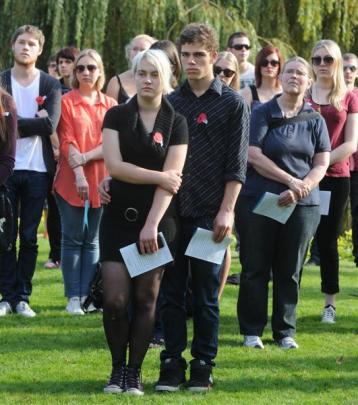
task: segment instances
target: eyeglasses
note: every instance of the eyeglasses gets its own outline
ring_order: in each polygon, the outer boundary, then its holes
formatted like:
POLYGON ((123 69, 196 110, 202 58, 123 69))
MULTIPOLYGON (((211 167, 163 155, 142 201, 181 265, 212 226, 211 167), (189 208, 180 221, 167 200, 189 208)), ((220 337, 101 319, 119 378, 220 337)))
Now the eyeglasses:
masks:
POLYGON ((349 70, 353 73, 357 70, 357 67, 354 65, 347 65, 343 67, 343 69, 344 71, 349 70))
POLYGON ((307 73, 297 69, 286 69, 283 73, 283 74, 290 75, 290 76, 294 74, 300 77, 304 77, 309 75, 307 73))
POLYGON ((315 56, 311 58, 312 63, 314 66, 318 66, 322 64, 322 60, 324 65, 332 65, 334 61, 334 59, 332 56, 328 55, 327 55, 323 57, 319 56, 315 56))
POLYGON ((232 77, 236 72, 230 69, 222 69, 222 68, 218 66, 214 66, 214 74, 216 75, 220 75, 222 71, 224 75, 224 76, 228 78, 232 77))
POLYGON ((91 74, 99 68, 95 65, 91 65, 91 64, 89 65, 77 65, 75 69, 77 73, 83 73, 85 70, 86 68, 91 74))
POLYGON ((251 46, 247 44, 237 44, 233 45, 230 47, 236 50, 241 50, 245 49, 247 50, 251 49, 251 46))
POLYGON ((273 67, 278 67, 280 65, 280 61, 276 60, 264 60, 261 64, 262 67, 268 67, 266 66, 271 65, 273 67))

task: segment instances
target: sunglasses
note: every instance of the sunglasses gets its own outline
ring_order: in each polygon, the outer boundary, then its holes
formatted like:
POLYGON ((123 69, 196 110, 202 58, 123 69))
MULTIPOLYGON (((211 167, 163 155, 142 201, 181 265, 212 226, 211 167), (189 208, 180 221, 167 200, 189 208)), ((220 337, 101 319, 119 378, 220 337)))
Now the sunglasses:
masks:
POLYGON ((246 44, 235 44, 237 45, 233 45, 230 47, 236 50, 240 50, 244 49, 248 50, 251 49, 251 46, 246 44))
POLYGON ((324 65, 332 65, 334 61, 334 58, 331 56, 327 55, 323 57, 319 56, 315 56, 311 58, 312 63, 314 66, 318 66, 322 64, 322 60, 324 65))
POLYGON ((232 77, 235 73, 235 71, 228 69, 223 69, 218 66, 214 66, 214 74, 216 75, 220 75, 222 71, 224 75, 224 76, 228 78, 232 77))
POLYGON ((95 65, 89 64, 91 65, 77 65, 75 69, 77 73, 83 73, 85 70, 86 69, 91 73, 95 72, 95 71, 99 68, 95 65))
POLYGON ((357 70, 357 67, 354 65, 347 65, 343 67, 343 69, 344 71, 349 70, 353 73, 357 70))
POLYGON ((280 65, 280 61, 276 60, 264 60, 261 64, 262 67, 268 67, 266 66, 271 65, 273 67, 278 67, 280 65))

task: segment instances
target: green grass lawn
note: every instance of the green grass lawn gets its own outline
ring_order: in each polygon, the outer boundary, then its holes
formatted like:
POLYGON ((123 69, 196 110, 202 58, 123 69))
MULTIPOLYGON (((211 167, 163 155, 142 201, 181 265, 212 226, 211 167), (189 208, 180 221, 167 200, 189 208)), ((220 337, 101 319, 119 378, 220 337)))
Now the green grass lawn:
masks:
MULTIPOLYGON (((13 315, 0 319, 0 404, 112 404, 123 403, 170 404, 358 404, 358 285, 358 271, 349 260, 342 261, 341 280, 341 292, 339 296, 336 325, 323 325, 318 321, 322 306, 319 271, 316 267, 305 268, 298 312, 298 327, 297 340, 300 350, 282 351, 272 343, 270 329, 267 328, 263 340, 266 347, 265 351, 243 348, 236 317, 237 287, 227 285, 221 305, 221 319, 219 352, 214 373, 215 384, 213 390, 205 395, 195 395, 182 391, 176 394, 156 394, 153 387, 158 376, 159 360, 159 349, 153 349, 148 352, 143 368, 143 378, 145 386, 145 397, 135 398, 124 395, 114 396, 102 394, 102 390, 110 371, 110 357, 105 342, 100 313, 78 318, 68 315, 64 310, 66 303, 64 296, 60 270, 43 270, 43 264, 46 258, 47 242, 41 239, 38 267, 34 280, 32 305, 38 316, 32 320, 13 315)), ((238 271, 238 259, 234 255, 232 272, 238 271)), ((190 359, 188 350, 184 355, 190 359)))

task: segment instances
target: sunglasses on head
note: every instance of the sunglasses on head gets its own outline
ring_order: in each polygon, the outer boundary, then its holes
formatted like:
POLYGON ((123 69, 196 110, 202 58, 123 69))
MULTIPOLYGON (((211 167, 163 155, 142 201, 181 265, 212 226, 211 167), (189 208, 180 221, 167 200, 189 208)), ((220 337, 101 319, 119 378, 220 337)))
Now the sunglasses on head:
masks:
POLYGON ((83 73, 85 70, 86 69, 91 73, 93 73, 98 67, 95 65, 91 65, 91 64, 89 65, 77 65, 76 68, 76 72, 79 73, 83 73))
POLYGON ((327 55, 323 57, 319 56, 315 56, 311 58, 312 63, 314 66, 318 66, 322 64, 322 60, 324 65, 332 65, 334 61, 334 59, 332 56, 328 55, 327 55))
POLYGON ((273 67, 278 67, 280 64, 281 63, 277 60, 264 60, 261 64, 262 67, 268 67, 266 66, 271 65, 273 67))
POLYGON ((344 71, 349 70, 353 73, 357 70, 357 67, 354 65, 347 65, 343 67, 343 69, 344 71))
POLYGON ((233 45, 230 47, 236 50, 240 50, 244 49, 248 50, 252 47, 250 45, 244 44, 235 44, 237 45, 233 45))
POLYGON ((214 74, 219 75, 223 72, 224 76, 228 78, 232 77, 235 73, 235 71, 228 69, 222 69, 222 68, 218 66, 214 66, 214 74))

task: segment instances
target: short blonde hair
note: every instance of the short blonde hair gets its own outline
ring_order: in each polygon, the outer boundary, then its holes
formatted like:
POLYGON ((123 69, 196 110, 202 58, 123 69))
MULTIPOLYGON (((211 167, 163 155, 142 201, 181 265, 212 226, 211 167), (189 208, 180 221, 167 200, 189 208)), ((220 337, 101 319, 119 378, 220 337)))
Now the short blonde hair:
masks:
POLYGON ((226 60, 231 63, 231 64, 234 68, 235 73, 229 87, 237 91, 241 90, 240 89, 240 74, 239 67, 237 59, 234 54, 228 51, 223 51, 218 54, 218 55, 217 59, 214 65, 214 66, 221 60, 226 60))
POLYGON ((73 72, 71 84, 73 89, 78 89, 79 87, 79 82, 76 75, 76 68, 79 62, 83 57, 88 56, 92 58, 96 63, 100 71, 100 74, 95 85, 96 90, 98 91, 102 90, 103 87, 105 82, 105 76, 103 62, 101 57, 97 51, 93 49, 83 49, 78 55, 74 62, 73 72))
POLYGON ((295 56, 291 58, 290 58, 284 62, 284 63, 281 69, 281 74, 284 73, 285 70, 287 65, 288 64, 292 62, 298 62, 302 64, 306 69, 308 74, 308 77, 312 79, 313 75, 313 71, 311 65, 303 58, 299 56, 295 56))
POLYGON ((133 42, 136 40, 143 40, 149 43, 148 50, 150 46, 157 41, 157 40, 149 35, 145 34, 140 34, 138 35, 137 35, 133 38, 131 40, 125 47, 125 51, 126 59, 127 59, 129 63, 131 63, 130 58, 130 53, 133 46, 133 42))
MULTIPOLYGON (((347 88, 344 80, 343 65, 343 60, 342 56, 341 51, 337 43, 332 40, 324 39, 317 42, 312 51, 312 58, 317 50, 321 48, 325 48, 336 61, 334 70, 333 75, 333 85, 328 97, 330 104, 334 106, 338 111, 342 111, 342 102, 345 95, 347 91, 347 88)), ((313 70, 314 80, 318 79, 317 78, 313 70)))
POLYGON ((169 60, 166 54, 161 50, 149 49, 149 50, 138 53, 133 60, 133 65, 132 69, 134 74, 135 75, 142 60, 147 60, 151 64, 157 69, 161 84, 163 85, 163 94, 168 94, 173 90, 171 86, 172 72, 169 60))

